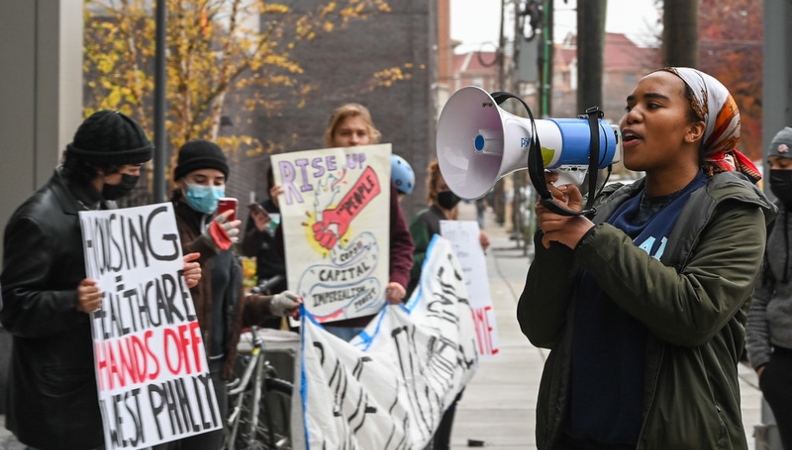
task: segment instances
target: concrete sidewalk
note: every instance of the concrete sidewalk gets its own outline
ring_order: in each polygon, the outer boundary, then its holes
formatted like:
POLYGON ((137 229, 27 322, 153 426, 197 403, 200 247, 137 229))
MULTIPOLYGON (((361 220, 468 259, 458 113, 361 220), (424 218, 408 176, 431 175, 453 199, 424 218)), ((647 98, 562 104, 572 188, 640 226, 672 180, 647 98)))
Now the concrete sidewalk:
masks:
MULTIPOLYGON (((494 214, 487 210, 484 230, 492 242, 486 256, 490 290, 496 314, 500 354, 492 358, 482 360, 476 374, 465 390, 464 395, 458 406, 452 436, 452 449, 468 448, 469 440, 484 441, 486 448, 494 450, 535 449, 535 409, 539 383, 547 350, 535 348, 520 331, 516 318, 516 306, 522 291, 532 254, 531 248, 525 256, 516 241, 510 240, 505 228, 496 224, 494 214)), ((761 397, 755 372, 747 366, 741 364, 739 368, 743 418, 749 448, 754 449, 753 427, 761 422, 761 397)), ((475 220, 476 214, 474 204, 461 203, 459 220, 475 220)))
MULTIPOLYGON (((483 441, 486 448, 495 450, 536 449, 534 436, 536 396, 546 352, 531 345, 521 332, 516 317, 516 305, 523 288, 530 260, 517 245, 516 241, 510 240, 505 228, 496 224, 494 215, 488 209, 484 229, 492 243, 486 253, 488 279, 497 322, 499 354, 488 359, 482 359, 477 373, 468 385, 458 406, 452 436, 452 449, 468 448, 469 441, 483 441)), ((475 220, 475 205, 461 203, 459 220, 475 220)))

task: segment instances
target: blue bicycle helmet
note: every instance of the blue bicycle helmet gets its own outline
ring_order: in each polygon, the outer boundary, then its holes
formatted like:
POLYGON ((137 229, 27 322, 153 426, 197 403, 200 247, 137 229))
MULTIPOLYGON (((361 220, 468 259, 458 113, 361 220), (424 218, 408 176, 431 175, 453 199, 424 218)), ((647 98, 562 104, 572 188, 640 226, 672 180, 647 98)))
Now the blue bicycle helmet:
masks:
POLYGON ((395 154, 391 154, 391 177, 398 191, 405 194, 411 194, 415 186, 415 174, 410 164, 403 158, 395 154))

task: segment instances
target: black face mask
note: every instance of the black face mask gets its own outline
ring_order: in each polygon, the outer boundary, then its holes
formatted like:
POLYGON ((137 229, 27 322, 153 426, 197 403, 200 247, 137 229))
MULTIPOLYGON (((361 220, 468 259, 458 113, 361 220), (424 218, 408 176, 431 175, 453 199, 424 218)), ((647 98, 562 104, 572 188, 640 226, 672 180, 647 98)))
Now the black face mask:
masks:
POLYGON ((117 185, 104 184, 102 192, 102 196, 107 200, 115 200, 125 196, 133 190, 137 183, 140 177, 135 175, 123 174, 121 180, 117 185))
POLYGON ((771 191, 780 201, 786 205, 792 205, 792 170, 787 170, 771 169, 769 181, 771 191))
POLYGON ((451 191, 444 191, 437 194, 437 201, 440 207, 446 210, 451 210, 460 202, 461 198, 459 197, 451 191))

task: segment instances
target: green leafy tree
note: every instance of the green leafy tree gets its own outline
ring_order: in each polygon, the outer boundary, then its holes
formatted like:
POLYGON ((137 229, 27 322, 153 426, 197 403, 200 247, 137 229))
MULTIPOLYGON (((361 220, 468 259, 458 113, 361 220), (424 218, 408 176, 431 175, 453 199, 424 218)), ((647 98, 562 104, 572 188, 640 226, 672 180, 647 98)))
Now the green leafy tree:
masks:
MULTIPOLYGON (((288 5, 260 0, 167 0, 167 73, 166 98, 168 106, 166 128, 171 148, 176 149, 187 140, 200 138, 214 140, 227 150, 272 151, 252 137, 243 135, 218 136, 227 97, 231 92, 243 90, 250 93, 244 104, 247 109, 280 107, 279 102, 267 96, 267 88, 277 86, 291 89, 293 102, 304 103, 312 88, 300 84, 297 77, 304 70, 289 54, 297 45, 305 45, 321 33, 330 33, 356 20, 366 20, 376 13, 389 13, 389 7, 385 0, 331 0, 307 13, 295 13, 288 5)), ((150 0, 86 0, 85 16, 86 24, 84 69, 87 81, 86 116, 99 109, 119 109, 133 117, 150 133, 153 128, 153 94, 154 90, 155 22, 150 0)), ((372 86, 385 86, 408 76, 398 67, 372 74, 372 86)), ((170 160, 172 165, 177 156, 175 150, 170 160)))

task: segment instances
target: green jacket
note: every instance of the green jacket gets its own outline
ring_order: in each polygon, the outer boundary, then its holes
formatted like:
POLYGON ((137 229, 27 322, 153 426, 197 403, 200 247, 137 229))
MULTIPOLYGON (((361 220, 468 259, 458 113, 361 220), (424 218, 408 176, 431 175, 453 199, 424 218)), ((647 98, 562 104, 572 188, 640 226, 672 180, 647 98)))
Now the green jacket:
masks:
POLYGON ((413 256, 413 264, 410 275, 410 280, 407 287, 407 299, 419 282, 427 251, 432 239, 435 234, 441 234, 440 222, 447 219, 444 212, 436 206, 432 205, 416 214, 410 224, 409 229, 415 246, 413 256))
POLYGON ((604 222, 620 204, 644 189, 644 179, 611 192, 600 200, 594 228, 573 251, 555 242, 546 250, 541 243, 541 231, 535 238, 536 255, 528 273, 526 285, 518 305, 517 316, 523 332, 534 345, 551 349, 543 373, 538 397, 536 439, 539 450, 552 450, 561 433, 569 401, 574 300, 581 269, 593 275, 602 289, 622 308, 645 326, 649 336, 645 356, 643 425, 636 448, 658 450, 748 449, 741 418, 737 365, 742 354, 747 306, 761 264, 765 243, 766 226, 776 212, 760 190, 736 173, 720 173, 711 178, 706 186, 692 193, 673 229, 662 258, 658 261, 639 248, 620 230, 604 222))

